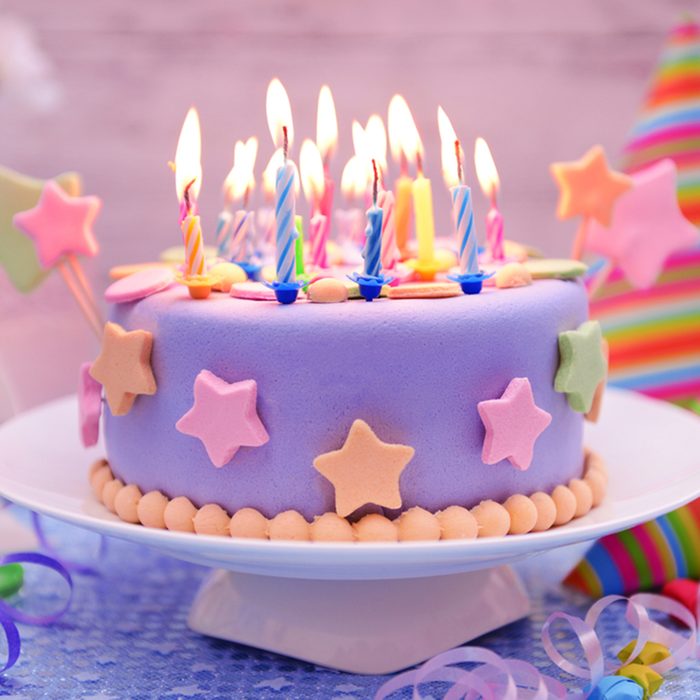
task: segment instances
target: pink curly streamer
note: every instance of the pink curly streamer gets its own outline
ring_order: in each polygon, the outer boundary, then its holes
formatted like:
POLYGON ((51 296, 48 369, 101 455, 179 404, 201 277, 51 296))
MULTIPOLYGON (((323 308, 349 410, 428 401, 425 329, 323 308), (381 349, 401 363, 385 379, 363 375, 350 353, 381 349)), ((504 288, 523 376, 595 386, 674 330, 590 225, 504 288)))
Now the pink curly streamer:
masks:
MULTIPOLYGON (((550 658, 562 671, 587 681, 587 690, 569 693, 561 682, 541 673, 532 665, 521 660, 504 659, 492 651, 478 647, 462 647, 438 654, 416 669, 404 672, 387 681, 375 695, 375 700, 384 700, 397 691, 412 686, 412 700, 421 700, 419 685, 430 682, 446 682, 452 684, 443 700, 564 700, 584 700, 606 674, 613 674, 626 664, 614 662, 606 664, 603 646, 594 628, 604 611, 615 603, 626 602, 625 618, 638 631, 630 659, 636 658, 647 642, 652 641, 662 644, 670 650, 670 657, 648 667, 663 675, 696 653, 697 628, 696 619, 683 605, 672 599, 655 594, 641 593, 628 598, 616 595, 606 596, 592 605, 583 619, 560 611, 551 614, 542 629, 542 645, 550 658), (551 626, 558 621, 564 621, 569 625, 583 650, 587 666, 581 666, 567 659, 559 651, 550 634, 551 626), (680 620, 691 631, 688 636, 681 635, 653 621, 648 611, 660 612, 680 620), (469 671, 453 666, 462 663, 482 664, 478 668, 469 671)), ((700 620, 700 594, 697 605, 697 612, 700 620)))

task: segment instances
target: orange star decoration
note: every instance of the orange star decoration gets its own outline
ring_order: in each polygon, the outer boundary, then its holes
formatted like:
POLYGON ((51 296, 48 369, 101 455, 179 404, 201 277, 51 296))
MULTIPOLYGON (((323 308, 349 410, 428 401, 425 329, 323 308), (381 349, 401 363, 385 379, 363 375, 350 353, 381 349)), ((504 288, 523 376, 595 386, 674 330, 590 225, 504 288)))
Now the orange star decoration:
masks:
POLYGON ((358 508, 370 503, 389 508, 399 508, 402 503, 399 485, 400 475, 414 455, 414 448, 405 445, 385 443, 378 438, 367 423, 358 419, 353 422, 345 442, 341 449, 322 454, 314 460, 314 468, 333 484, 335 491, 336 512, 339 516, 346 517, 358 508))
POLYGON ((90 369, 91 376, 103 385, 108 404, 113 415, 118 416, 127 414, 131 409, 137 394, 153 395, 156 391, 156 383, 150 363, 153 340, 151 332, 140 330, 128 332, 116 323, 108 322, 104 329, 101 352, 90 369))
POLYGON ((560 190, 557 215, 561 219, 568 219, 576 216, 591 217, 607 228, 610 224, 614 205, 619 196, 631 188, 633 182, 632 178, 622 173, 611 170, 607 162, 604 150, 600 145, 592 147, 579 161, 555 163, 551 164, 550 170, 560 190))

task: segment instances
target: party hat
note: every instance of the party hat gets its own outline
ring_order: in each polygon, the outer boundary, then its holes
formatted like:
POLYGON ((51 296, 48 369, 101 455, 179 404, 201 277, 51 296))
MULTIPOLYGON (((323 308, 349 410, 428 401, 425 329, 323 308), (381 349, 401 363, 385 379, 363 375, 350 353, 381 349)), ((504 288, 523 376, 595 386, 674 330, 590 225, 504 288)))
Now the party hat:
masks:
POLYGON ((700 500, 696 500, 686 506, 650 522, 642 524, 628 530, 604 537, 597 541, 582 560, 565 579, 565 584, 582 591, 594 597, 610 594, 628 594, 661 587, 664 583, 679 578, 700 579, 700 500))
MULTIPOLYGON (((655 397, 680 402, 700 396, 700 246, 670 255, 656 284, 649 290, 634 289, 624 278, 620 270, 614 270, 591 302, 591 315, 600 321, 610 346, 610 383, 655 397)), ((637 121, 624 148, 621 164, 625 172, 634 173, 665 158, 672 158, 677 165, 679 203, 685 216, 696 225, 700 225, 700 25, 691 18, 685 18, 670 33, 637 121)))

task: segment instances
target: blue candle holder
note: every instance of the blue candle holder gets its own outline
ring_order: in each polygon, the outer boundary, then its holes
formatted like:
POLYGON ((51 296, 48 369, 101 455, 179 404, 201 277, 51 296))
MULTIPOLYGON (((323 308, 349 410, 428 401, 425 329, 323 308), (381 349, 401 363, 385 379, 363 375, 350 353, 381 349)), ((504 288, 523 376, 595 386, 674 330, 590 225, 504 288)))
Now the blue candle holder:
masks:
POLYGON ((303 281, 285 282, 276 281, 272 282, 263 282, 263 284, 274 291, 277 301, 281 304, 286 305, 294 303, 297 299, 299 290, 304 287, 307 282, 303 281))
POLYGON ((360 293, 365 300, 370 302, 378 297, 383 286, 390 283, 394 278, 390 276, 385 276, 380 273, 379 275, 373 275, 359 274, 356 272, 347 276, 350 280, 358 284, 360 293))
POLYGON ((478 294, 482 291, 483 281, 493 276, 496 273, 488 273, 480 272, 478 273, 472 273, 448 275, 448 279, 459 283, 464 294, 471 295, 478 294))
POLYGON ((248 279, 254 281, 259 281, 259 274, 262 268, 262 265, 249 261, 238 261, 232 260, 232 262, 242 268, 246 274, 248 279))

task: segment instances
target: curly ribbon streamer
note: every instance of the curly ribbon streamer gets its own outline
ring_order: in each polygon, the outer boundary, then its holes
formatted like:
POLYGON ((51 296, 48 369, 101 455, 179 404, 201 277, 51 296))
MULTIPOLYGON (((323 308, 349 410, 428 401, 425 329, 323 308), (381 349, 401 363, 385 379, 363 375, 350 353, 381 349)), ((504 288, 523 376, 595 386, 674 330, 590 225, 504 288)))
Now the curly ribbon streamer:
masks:
POLYGON ((416 669, 399 674, 385 683, 375 695, 375 700, 384 700, 398 690, 412 686, 412 700, 421 700, 419 685, 432 682, 445 682, 453 684, 443 700, 474 700, 479 697, 485 700, 560 700, 567 697, 567 692, 563 684, 542 674, 532 665, 520 660, 506 660, 490 650, 479 647, 462 647, 438 654, 416 669), (482 664, 478 668, 469 671, 453 666, 462 663, 482 664))
MULTIPOLYGON (((611 606, 619 602, 626 603, 625 618, 638 632, 628 663, 636 657, 650 640, 668 647, 671 656, 648 667, 662 674, 678 666, 686 659, 694 655, 697 635, 695 618, 684 606, 672 599, 660 595, 643 593, 628 598, 616 595, 606 596, 592 605, 583 619, 560 611, 551 614, 542 628, 542 642, 547 655, 562 671, 587 681, 586 690, 569 693, 562 683, 538 671, 533 665, 520 660, 504 659, 490 650, 478 647, 462 647, 439 654, 415 669, 399 674, 382 685, 375 696, 375 700, 384 700, 401 689, 412 687, 412 700, 421 700, 419 685, 432 682, 443 682, 452 684, 443 700, 582 700, 587 698, 603 677, 614 673, 627 664, 614 662, 606 665, 603 646, 595 630, 596 625, 602 614, 611 606), (582 666, 565 658, 557 648, 550 633, 552 625, 559 620, 568 624, 583 650, 587 666, 582 666), (689 636, 684 636, 652 621, 649 611, 660 612, 680 620, 690 631, 689 636), (464 663, 481 665, 470 671, 455 666, 464 663)), ((697 607, 700 614, 700 594, 697 607)))
MULTIPOLYGON (((97 575, 98 571, 96 567, 90 564, 85 564, 69 560, 62 556, 48 539, 45 532, 38 513, 32 511, 31 514, 32 525, 40 547, 43 550, 56 560, 62 563, 65 568, 74 573, 82 575, 97 575)), ((103 558, 107 549, 107 543, 106 538, 100 535, 100 543, 97 555, 98 561, 103 558)))
POLYGON ((590 681, 590 688, 594 689, 605 675, 611 675, 637 657, 647 643, 653 641, 668 647, 671 656, 648 667, 661 674, 665 673, 681 664, 684 660, 694 655, 697 635, 696 620, 684 606, 669 598, 655 594, 641 593, 627 598, 616 595, 606 596, 595 603, 583 619, 560 612, 552 613, 543 627, 542 634, 543 646, 550 659, 562 670, 570 674, 590 681), (606 664, 602 645, 595 631, 595 625, 604 611, 613 604, 620 601, 627 602, 625 617, 630 624, 637 629, 637 637, 627 662, 606 664), (570 625, 583 650, 588 666, 582 667, 566 659, 558 650, 550 635, 551 625, 557 620, 564 620, 570 625), (651 620, 649 610, 664 613, 681 621, 690 630, 690 635, 685 637, 651 620))
POLYGON ((32 615, 17 609, 5 601, 0 600, 0 624, 6 637, 7 649, 7 657, 4 665, 0 667, 0 675, 13 667, 19 658, 21 650, 21 639, 15 622, 44 626, 53 623, 66 613, 71 603, 73 592, 73 583, 71 575, 65 566, 55 559, 46 555, 32 552, 20 552, 7 555, 0 558, 0 565, 15 563, 24 564, 31 564, 46 568, 59 574, 67 582, 69 589, 69 595, 64 605, 53 613, 41 615, 32 615))

